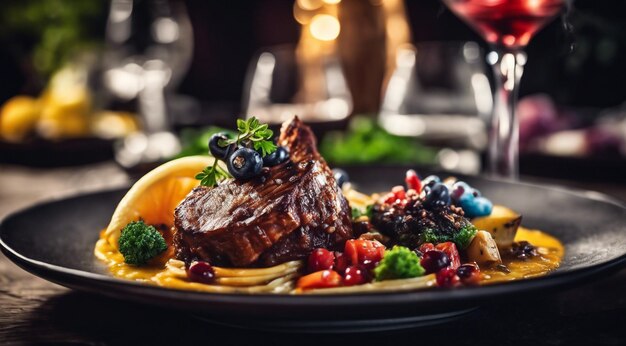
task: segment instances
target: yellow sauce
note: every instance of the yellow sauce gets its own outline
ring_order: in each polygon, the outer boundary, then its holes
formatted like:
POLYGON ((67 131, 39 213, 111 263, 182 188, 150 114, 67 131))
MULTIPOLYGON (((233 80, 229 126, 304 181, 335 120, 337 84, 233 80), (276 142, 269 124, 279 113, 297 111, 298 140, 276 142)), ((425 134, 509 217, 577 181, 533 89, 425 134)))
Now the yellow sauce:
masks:
POLYGON ((558 268, 564 254, 564 249, 563 245, 559 240, 544 232, 537 230, 533 230, 520 227, 517 232, 515 239, 516 242, 524 240, 537 247, 538 256, 526 260, 522 260, 515 258, 507 257, 503 251, 503 264, 510 270, 509 274, 495 268, 486 268, 481 269, 483 276, 482 284, 487 284, 517 280, 531 278, 545 275, 558 268))
MULTIPOLYGON (((219 293, 293 293, 295 281, 302 263, 297 261, 291 262, 270 268, 260 269, 239 269, 214 267, 218 281, 214 286, 190 281, 186 275, 183 262, 171 258, 162 260, 160 264, 155 264, 151 266, 137 267, 126 264, 122 255, 117 249, 110 245, 102 232, 94 250, 96 257, 105 262, 112 275, 116 277, 174 289, 219 293)), ((557 268, 564 254, 564 247, 557 239, 539 230, 532 230, 520 227, 516 235, 515 242, 525 240, 537 247, 539 255, 530 259, 524 260, 509 257, 503 252, 503 263, 511 271, 507 273, 494 268, 482 268, 483 284, 487 284, 517 280, 545 275, 557 268)), ((340 288, 328 293, 371 293, 376 291, 393 290, 411 290, 432 287, 435 279, 425 280, 417 284, 411 284, 410 279, 406 283, 402 280, 386 281, 379 283, 380 288, 374 284, 353 286, 348 289, 340 288)), ((308 293, 319 293, 323 290, 315 290, 308 293)))

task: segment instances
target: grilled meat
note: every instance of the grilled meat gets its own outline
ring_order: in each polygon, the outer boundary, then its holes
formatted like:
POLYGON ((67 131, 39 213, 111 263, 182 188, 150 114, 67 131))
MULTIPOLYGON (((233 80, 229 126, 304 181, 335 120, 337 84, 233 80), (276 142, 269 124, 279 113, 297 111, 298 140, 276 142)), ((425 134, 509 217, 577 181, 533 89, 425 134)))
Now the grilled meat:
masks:
POLYGON ((178 258, 186 261, 205 260, 217 265, 241 266, 269 266, 291 260, 305 258, 314 248, 321 247, 332 249, 340 249, 346 240, 352 237, 350 209, 346 200, 336 183, 331 170, 316 149, 316 140, 311 130, 296 117, 283 125, 278 143, 287 148, 290 154, 290 160, 271 168, 263 175, 245 182, 233 179, 224 181, 214 188, 201 186, 194 189, 175 210, 175 224, 176 228, 175 243, 178 258))

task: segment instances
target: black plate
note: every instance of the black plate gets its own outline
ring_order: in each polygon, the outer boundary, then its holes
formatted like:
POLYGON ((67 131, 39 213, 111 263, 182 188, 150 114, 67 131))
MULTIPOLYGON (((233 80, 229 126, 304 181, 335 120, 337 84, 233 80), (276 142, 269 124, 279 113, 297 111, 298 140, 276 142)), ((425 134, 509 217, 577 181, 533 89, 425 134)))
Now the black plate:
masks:
MULTIPOLYGON (((94 258, 93 249, 99 230, 105 227, 116 205, 126 191, 119 190, 96 193, 38 205, 12 215, 4 220, 0 227, 0 244, 3 251, 10 259, 29 272, 49 280, 69 287, 127 300, 188 310, 214 322, 258 328, 316 332, 386 330, 439 323, 466 314, 483 302, 562 287, 593 278, 599 274, 622 266, 626 261, 626 210, 622 203, 595 192, 575 191, 551 187, 467 177, 468 182, 478 188, 496 203, 503 204, 524 213, 524 226, 543 229, 556 236, 565 244, 566 254, 561 267, 555 272, 545 277, 483 287, 367 295, 328 296, 212 294, 160 288, 117 279, 108 274, 104 265, 94 258)), ((380 169, 364 168, 350 173, 365 191, 382 191, 402 181, 403 171, 390 168, 380 169)))

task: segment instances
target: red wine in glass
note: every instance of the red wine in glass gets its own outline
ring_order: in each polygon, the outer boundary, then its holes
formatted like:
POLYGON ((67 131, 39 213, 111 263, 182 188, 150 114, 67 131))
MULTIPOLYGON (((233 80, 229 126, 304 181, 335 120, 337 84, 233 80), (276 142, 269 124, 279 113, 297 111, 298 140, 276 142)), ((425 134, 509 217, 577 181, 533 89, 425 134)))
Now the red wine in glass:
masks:
POLYGON ((565 0, 466 0, 462 1, 446 0, 448 7, 480 32, 484 39, 493 44, 509 47, 521 47, 526 46, 533 35, 562 9, 565 0))
POLYGON ((494 97, 493 113, 489 135, 489 172, 494 175, 514 179, 518 178, 518 121, 514 113, 519 82, 527 58, 523 50, 535 33, 561 12, 567 0, 442 0, 446 5, 457 15, 482 35, 484 39, 492 45, 493 50, 490 54, 489 62, 493 65, 496 78, 496 93, 494 97))

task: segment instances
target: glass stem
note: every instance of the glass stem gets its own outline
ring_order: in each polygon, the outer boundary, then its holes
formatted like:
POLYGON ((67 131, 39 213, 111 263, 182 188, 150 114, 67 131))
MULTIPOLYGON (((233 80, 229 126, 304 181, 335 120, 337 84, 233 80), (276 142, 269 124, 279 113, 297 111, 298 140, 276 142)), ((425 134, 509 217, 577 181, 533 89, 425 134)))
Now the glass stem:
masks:
POLYGON ((490 53, 489 61, 494 69, 495 89, 493 115, 489 135, 489 154, 488 161, 489 175, 517 180, 519 175, 518 158, 519 126, 515 111, 519 85, 527 55, 522 51, 496 50, 490 53))

